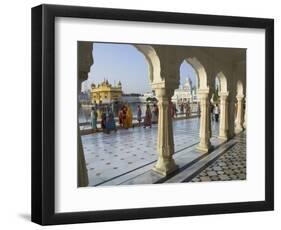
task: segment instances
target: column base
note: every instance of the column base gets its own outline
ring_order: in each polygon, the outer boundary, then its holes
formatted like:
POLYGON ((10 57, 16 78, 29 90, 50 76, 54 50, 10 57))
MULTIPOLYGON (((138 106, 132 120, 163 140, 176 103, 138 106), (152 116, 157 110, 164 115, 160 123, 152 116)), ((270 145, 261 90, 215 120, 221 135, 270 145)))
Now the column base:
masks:
POLYGON ((197 147, 196 146, 196 150, 197 150, 203 153, 207 153, 213 150, 213 146, 209 143, 210 144, 203 145, 199 143, 197 147))
POLYGON ((226 141, 229 139, 228 136, 218 136, 219 139, 226 141))
POLYGON ((223 132, 219 134, 218 138, 222 140, 228 140, 229 138, 228 134, 225 132, 223 132))
POLYGON ((154 164, 153 171, 154 171, 164 176, 166 176, 176 171, 177 169, 178 171, 178 166, 176 165, 174 160, 172 159, 170 160, 158 159, 157 163, 156 164, 155 166, 154 164))
POLYGON ((244 130, 243 127, 239 126, 241 127, 236 127, 235 130, 236 135, 237 134, 243 131, 244 130))

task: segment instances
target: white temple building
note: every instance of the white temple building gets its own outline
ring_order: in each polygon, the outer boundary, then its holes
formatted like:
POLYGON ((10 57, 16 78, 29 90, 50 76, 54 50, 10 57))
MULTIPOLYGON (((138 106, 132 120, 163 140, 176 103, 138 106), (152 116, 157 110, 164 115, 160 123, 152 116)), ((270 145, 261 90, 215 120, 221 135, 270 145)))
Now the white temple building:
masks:
POLYGON ((189 77, 187 77, 184 84, 180 85, 178 89, 175 89, 174 94, 171 99, 173 103, 186 102, 192 102, 197 101, 196 92, 196 91, 192 89, 192 83, 189 77))

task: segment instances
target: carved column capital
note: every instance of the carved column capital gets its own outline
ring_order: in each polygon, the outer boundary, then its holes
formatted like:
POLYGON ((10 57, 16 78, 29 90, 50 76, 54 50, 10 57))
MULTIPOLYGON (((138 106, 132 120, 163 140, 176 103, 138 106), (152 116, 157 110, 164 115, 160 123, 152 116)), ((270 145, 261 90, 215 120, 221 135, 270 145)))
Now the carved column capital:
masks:
POLYGON ((173 95, 174 91, 173 89, 161 88, 154 88, 155 92, 157 98, 162 99, 167 99, 167 100, 171 98, 173 95))
POLYGON ((205 99, 209 98, 210 94, 209 96, 209 88, 205 88, 207 89, 199 89, 197 92, 197 96, 198 94, 199 99, 205 99))
POLYGON ((221 100, 226 100, 228 97, 229 93, 227 92, 219 92, 218 95, 219 95, 221 100))

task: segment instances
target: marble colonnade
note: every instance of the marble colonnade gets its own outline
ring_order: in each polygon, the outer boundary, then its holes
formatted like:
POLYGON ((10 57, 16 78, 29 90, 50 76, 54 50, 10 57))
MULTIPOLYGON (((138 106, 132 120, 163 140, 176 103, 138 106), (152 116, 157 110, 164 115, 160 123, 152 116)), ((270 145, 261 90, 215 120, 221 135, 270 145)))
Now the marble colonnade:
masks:
MULTIPOLYGON (((224 76, 226 83, 224 91, 219 92, 221 113, 219 133, 219 138, 226 140, 233 137, 234 133, 234 97, 229 95, 237 95, 237 115, 235 131, 236 133, 243 130, 246 125, 244 121, 243 101, 244 97, 237 88, 237 82, 239 81, 239 87, 245 90, 246 80, 245 72, 246 66, 246 53, 245 49, 214 48, 152 45, 132 45, 145 56, 149 66, 149 79, 152 87, 155 91, 158 100, 159 110, 157 145, 158 159, 152 170, 165 176, 173 172, 178 168, 173 158, 174 148, 172 121, 169 111, 169 102, 175 90, 179 84, 179 70, 181 63, 185 60, 191 64, 197 73, 198 81, 198 94, 200 101, 200 128, 199 135, 200 141, 196 149, 203 153, 210 151, 212 147, 210 140, 211 136, 210 127, 211 126, 209 106, 211 92, 209 86, 217 76, 209 73, 228 73, 224 76)), ((87 79, 87 75, 93 62, 92 53, 92 46, 90 42, 84 44, 79 42, 78 49, 78 80, 78 84, 87 79)), ((79 145, 78 158, 78 186, 87 186, 88 183, 87 172, 80 135, 78 130, 78 141, 79 145)))

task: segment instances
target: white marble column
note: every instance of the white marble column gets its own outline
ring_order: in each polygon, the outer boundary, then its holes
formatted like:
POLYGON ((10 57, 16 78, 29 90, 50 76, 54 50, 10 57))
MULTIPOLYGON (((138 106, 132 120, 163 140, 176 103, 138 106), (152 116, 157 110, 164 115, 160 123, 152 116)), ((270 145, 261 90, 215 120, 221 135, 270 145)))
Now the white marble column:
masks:
POLYGON ((236 123, 235 132, 238 133, 242 131, 243 131, 243 121, 244 117, 243 108, 243 100, 244 96, 240 95, 236 97, 237 99, 237 116, 236 123))
MULTIPOLYGON (((78 92, 81 92, 81 86, 82 82, 86 80, 88 78, 88 74, 90 70, 90 68, 93 63, 93 56, 92 52, 93 48, 93 43, 91 42, 78 42, 78 92)), ((78 117, 77 119, 77 131, 78 129, 77 138, 78 150, 77 165, 78 171, 77 175, 78 187, 83 187, 88 186, 89 182, 88 173, 85 160, 83 148, 82 144, 80 131, 78 117)))
POLYGON ((219 132, 219 138, 226 140, 228 139, 228 92, 222 92, 219 94, 220 98, 220 115, 219 132))
POLYGON ((209 136, 211 139, 212 135, 212 126, 213 124, 211 110, 210 112, 211 106, 210 108, 211 104, 211 100, 210 102, 211 98, 206 99, 208 100, 208 106, 209 110, 208 108, 209 122, 208 120, 209 124, 208 126, 209 128, 209 136))
MULTIPOLYGON (((87 169, 86 164, 83 147, 81 137, 79 125, 79 118, 77 118, 77 127, 78 133, 77 131, 78 153, 78 159, 77 163, 78 173, 77 175, 78 187, 84 187, 88 186, 89 182, 88 173, 87 169)), ((82 81, 79 81, 78 84, 78 92, 80 92, 81 88, 80 89, 82 81)), ((80 104, 78 104, 78 111, 80 108, 80 104)))
POLYGON ((173 158, 174 150, 173 130, 172 121, 171 115, 169 107, 169 102, 174 91, 170 89, 160 88, 155 89, 156 96, 158 100, 159 115, 158 122, 158 136, 157 143, 158 159, 156 164, 153 169, 153 170, 162 175, 166 176, 174 171, 178 168, 173 158))
POLYGON ((209 109, 210 111, 209 105, 210 107, 209 96, 209 90, 207 89, 205 90, 198 90, 198 94, 200 101, 201 116, 200 117, 200 130, 199 132, 200 142, 197 147, 196 149, 203 152, 207 152, 211 149, 210 136, 210 114, 209 109))
POLYGON ((81 140, 80 132, 78 130, 78 145, 79 149, 78 154, 78 160, 77 164, 78 168, 78 175, 77 173, 78 185, 79 187, 83 187, 88 186, 89 182, 87 169, 85 160, 83 148, 81 140))

